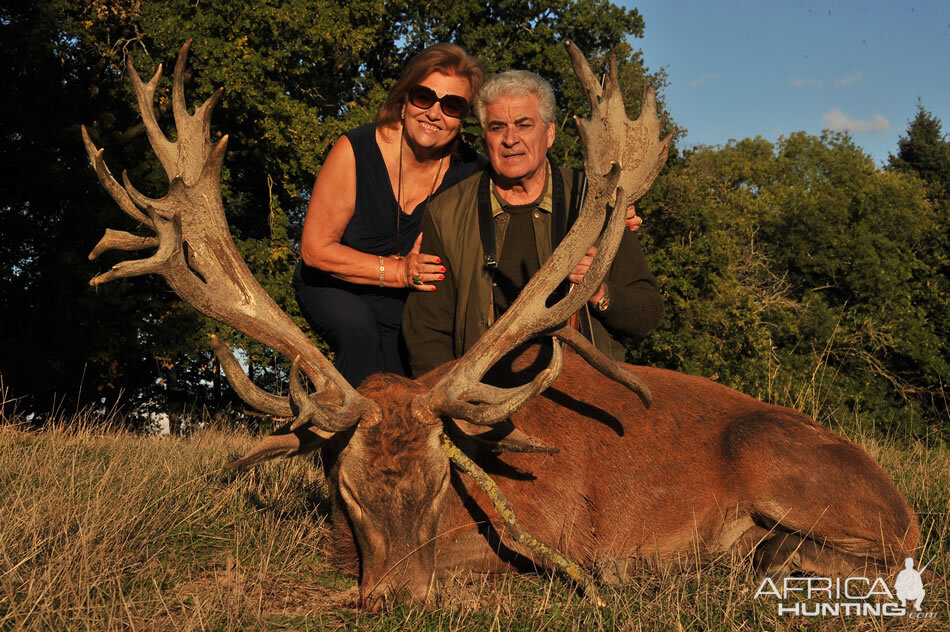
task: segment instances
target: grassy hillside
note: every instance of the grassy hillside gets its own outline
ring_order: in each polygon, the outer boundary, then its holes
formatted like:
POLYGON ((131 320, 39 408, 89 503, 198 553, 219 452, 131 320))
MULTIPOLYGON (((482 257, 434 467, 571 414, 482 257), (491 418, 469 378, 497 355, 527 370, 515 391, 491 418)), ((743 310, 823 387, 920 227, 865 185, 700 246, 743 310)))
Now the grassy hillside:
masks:
POLYGON ((937 620, 915 623, 866 618, 777 618, 775 601, 752 599, 759 583, 745 561, 725 559, 687 571, 657 574, 645 572, 627 587, 603 589, 607 607, 596 610, 559 576, 510 576, 454 581, 440 607, 428 611, 402 606, 377 616, 354 609, 355 581, 331 569, 321 552, 325 534, 326 494, 320 469, 303 459, 271 463, 241 475, 224 472, 219 467, 254 443, 254 437, 229 431, 205 430, 185 439, 150 437, 94 428, 80 421, 35 433, 10 424, 0 426, 0 630, 664 630, 864 630, 896 629, 950 630, 950 601, 946 582, 950 560, 950 451, 945 447, 901 446, 854 436, 891 475, 919 513, 925 544, 919 558, 933 560, 936 576, 926 579, 925 611, 937 611, 937 620))

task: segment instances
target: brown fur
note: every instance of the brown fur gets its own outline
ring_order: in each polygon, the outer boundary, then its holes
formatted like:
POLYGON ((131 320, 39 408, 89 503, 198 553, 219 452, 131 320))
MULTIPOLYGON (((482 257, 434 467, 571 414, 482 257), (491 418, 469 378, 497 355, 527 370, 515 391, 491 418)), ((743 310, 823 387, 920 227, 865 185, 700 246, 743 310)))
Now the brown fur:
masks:
POLYGON ((617 384, 605 380, 575 356, 568 357, 562 375, 551 388, 512 419, 517 427, 562 450, 555 456, 505 455, 494 466, 496 480, 511 499, 527 527, 538 535, 560 544, 567 553, 592 564, 600 559, 622 557, 669 559, 698 548, 714 552, 732 547, 749 526, 801 534, 808 539, 881 566, 899 562, 916 548, 920 537, 913 511, 879 467, 858 447, 793 410, 771 406, 704 379, 656 369, 629 367, 650 385, 656 398, 649 411, 617 384), (526 481, 504 476, 502 464, 533 475, 526 481))
MULTIPOLYGON (((636 396, 599 374, 575 354, 566 354, 564 370, 554 385, 511 418, 516 427, 561 450, 557 455, 493 454, 469 445, 468 451, 506 493, 525 528, 591 568, 610 568, 613 577, 632 564, 669 562, 701 552, 757 549, 756 564, 764 572, 803 570, 840 574, 863 565, 886 568, 913 554, 920 537, 914 514, 887 476, 860 448, 794 410, 769 405, 702 378, 647 367, 630 367, 654 392, 654 405, 647 410, 636 396)), ((365 516, 381 510, 388 515, 385 538, 409 551, 428 546, 400 523, 416 520, 426 506, 438 506, 435 553, 405 586, 459 570, 490 571, 524 566, 526 552, 509 542, 487 498, 467 479, 452 473, 452 483, 444 492, 429 472, 446 461, 433 437, 441 428, 420 424, 407 412, 410 399, 438 378, 439 370, 414 382, 391 376, 373 376, 359 390, 379 403, 385 414, 379 426, 357 430, 339 459, 361 473, 362 484, 373 488, 356 511, 365 516)), ((333 520, 346 516, 347 525, 334 524, 339 545, 362 528, 352 506, 341 502, 333 520)), ((385 583, 386 569, 370 569, 376 585, 363 587, 364 598, 385 583)), ((362 553, 364 580, 368 556, 362 553)))
POLYGON ((428 431, 408 414, 399 414, 400 409, 404 409, 413 396, 426 390, 410 380, 399 376, 384 374, 377 374, 366 379, 359 389, 361 394, 375 401, 383 411, 384 422, 365 430, 367 434, 365 457, 379 466, 378 474, 385 477, 399 476, 399 473, 411 467, 414 454, 423 449, 428 436, 428 431))

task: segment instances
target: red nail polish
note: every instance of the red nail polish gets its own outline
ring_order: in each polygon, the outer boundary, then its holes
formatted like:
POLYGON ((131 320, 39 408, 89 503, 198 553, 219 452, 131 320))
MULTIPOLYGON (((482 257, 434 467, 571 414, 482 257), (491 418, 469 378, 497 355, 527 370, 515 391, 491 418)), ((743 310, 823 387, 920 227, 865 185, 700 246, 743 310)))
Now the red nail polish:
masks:
POLYGON ((436 263, 441 263, 441 260, 438 256, 436 259, 436 263))
POLYGON ((444 275, 440 274, 439 276, 439 280, 443 280, 444 279, 444 275))
POLYGON ((446 270, 446 268, 442 266, 440 271, 444 273, 446 270))

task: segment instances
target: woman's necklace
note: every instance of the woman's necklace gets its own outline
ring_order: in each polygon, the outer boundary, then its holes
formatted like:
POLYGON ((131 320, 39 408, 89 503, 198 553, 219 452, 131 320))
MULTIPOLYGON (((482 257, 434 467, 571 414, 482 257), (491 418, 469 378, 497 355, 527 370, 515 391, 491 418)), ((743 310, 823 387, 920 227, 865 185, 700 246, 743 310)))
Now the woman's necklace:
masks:
MULTIPOLYGON (((399 253, 400 241, 400 227, 402 211, 401 201, 401 197, 403 185, 403 142, 405 134, 405 125, 404 122, 399 142, 399 161, 398 176, 397 199, 396 246, 396 252, 395 257, 400 258, 403 256, 399 253)), ((428 206, 437 184, 445 156, 444 154, 440 159, 438 167, 429 192, 426 198, 423 210, 423 214, 427 213, 428 206)))

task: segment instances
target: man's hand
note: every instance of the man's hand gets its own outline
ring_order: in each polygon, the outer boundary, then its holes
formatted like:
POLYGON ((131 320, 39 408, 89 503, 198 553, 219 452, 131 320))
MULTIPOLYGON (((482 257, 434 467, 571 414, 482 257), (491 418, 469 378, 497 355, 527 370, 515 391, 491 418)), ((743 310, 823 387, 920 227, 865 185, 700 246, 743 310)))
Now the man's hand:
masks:
MULTIPOLYGON (((574 284, 578 284, 582 281, 588 270, 598 249, 594 246, 591 246, 585 255, 568 275, 568 279, 574 284)), ((640 227, 643 219, 636 215, 636 210, 634 205, 627 206, 626 219, 626 225, 632 231, 637 231, 640 227)), ((607 289, 602 282, 597 291, 590 297, 589 301, 594 304, 598 303, 603 297, 607 289)))
MULTIPOLYGON (((588 250, 585 255, 568 275, 568 279, 574 284, 578 284, 582 281, 598 251, 597 247, 591 246, 588 250)), ((607 290, 602 282, 598 289, 589 300, 592 304, 599 302, 607 290)))
POLYGON ((637 231, 642 223, 642 218, 636 215, 636 210, 634 205, 627 206, 626 219, 626 226, 632 231, 637 231))
POLYGON ((587 251, 584 257, 580 260, 572 271, 568 274, 568 278, 573 284, 578 284, 582 281, 588 270, 598 250, 596 246, 591 246, 587 251))

